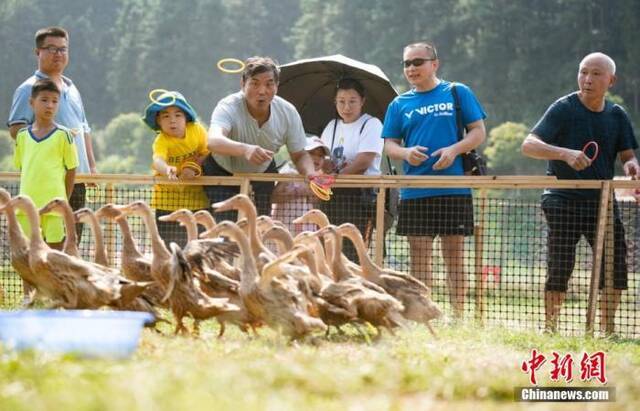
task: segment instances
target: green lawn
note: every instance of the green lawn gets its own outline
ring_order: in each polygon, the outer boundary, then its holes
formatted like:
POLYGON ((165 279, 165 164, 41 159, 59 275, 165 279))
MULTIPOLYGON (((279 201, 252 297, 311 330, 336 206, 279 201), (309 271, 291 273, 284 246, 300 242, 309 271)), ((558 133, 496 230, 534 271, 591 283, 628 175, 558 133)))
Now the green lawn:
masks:
MULTIPOLYGON (((423 326, 415 326, 372 342, 350 331, 344 336, 334 334, 328 341, 321 337, 312 342, 289 344, 270 331, 262 330, 260 337, 251 339, 231 328, 223 340, 216 339, 217 325, 207 322, 200 338, 164 336, 145 329, 139 349, 132 359, 126 361, 84 360, 69 356, 59 357, 35 353, 14 353, 0 350, 0 410, 232 410, 246 409, 257 410, 344 409, 365 410, 449 408, 466 409, 525 409, 535 404, 513 403, 513 387, 528 385, 528 375, 520 370, 520 364, 528 359, 533 348, 550 357, 554 350, 561 354, 571 353, 576 361, 583 352, 603 351, 607 354, 606 371, 610 386, 616 388, 617 402, 605 404, 590 404, 591 409, 640 409, 640 400, 636 394, 640 388, 640 344, 633 340, 567 338, 528 332, 512 332, 504 328, 480 329, 470 324, 462 324, 455 327, 438 326, 439 340, 432 338, 423 326)), ((541 386, 551 385, 549 379, 550 365, 545 366, 537 374, 541 386)), ((567 409, 566 404, 543 404, 542 409, 567 409)), ((569 409, 585 409, 585 404, 574 403, 569 409)), ((570 386, 585 386, 576 376, 570 386)))

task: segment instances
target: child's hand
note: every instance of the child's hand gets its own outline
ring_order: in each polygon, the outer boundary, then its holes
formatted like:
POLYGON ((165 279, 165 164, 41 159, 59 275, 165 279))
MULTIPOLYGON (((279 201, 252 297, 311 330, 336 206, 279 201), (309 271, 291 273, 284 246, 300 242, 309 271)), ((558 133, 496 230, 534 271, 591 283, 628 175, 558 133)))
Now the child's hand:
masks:
POLYGON ((173 166, 167 166, 166 169, 166 175, 169 180, 176 181, 178 180, 177 172, 177 168, 173 166))
POLYGON ((181 169, 180 177, 179 175, 180 180, 193 180, 196 176, 196 170, 195 170, 191 167, 185 167, 181 169))
POLYGON ((331 174, 335 173, 336 169, 336 166, 334 162, 330 159, 325 159, 322 163, 322 171, 326 174, 331 174))

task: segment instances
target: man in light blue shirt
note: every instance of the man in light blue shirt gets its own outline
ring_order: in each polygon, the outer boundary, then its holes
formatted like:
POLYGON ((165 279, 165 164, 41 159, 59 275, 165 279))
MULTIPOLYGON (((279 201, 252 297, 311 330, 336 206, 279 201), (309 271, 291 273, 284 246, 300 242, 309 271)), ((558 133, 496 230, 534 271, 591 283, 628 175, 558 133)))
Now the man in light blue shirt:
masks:
MULTIPOLYGON (((56 83, 61 93, 59 109, 55 119, 56 123, 65 127, 72 131, 78 154, 79 166, 77 170, 80 173, 95 173, 96 169, 91 140, 90 129, 86 118, 80 93, 71 80, 62 74, 68 64, 69 54, 68 44, 69 40, 68 33, 61 27, 48 27, 37 31, 35 37, 36 48, 35 53, 38 63, 38 68, 35 73, 18 87, 14 93, 8 124, 11 137, 15 139, 18 131, 33 122, 34 116, 29 101, 33 84, 38 80, 44 78, 49 78, 56 83)), ((85 207, 85 185, 81 183, 75 185, 70 200, 73 210, 85 207)), ((80 239, 81 226, 78 225, 78 242, 80 239)))
MULTIPOLYGON (((484 123, 485 113, 472 91, 465 85, 459 83, 454 86, 459 97, 462 121, 467 131, 466 135, 458 142, 455 104, 452 92, 453 84, 437 77, 439 62, 436 49, 431 43, 422 42, 406 45, 403 55, 404 75, 413 88, 409 91, 395 98, 389 106, 386 114, 382 135, 385 140, 385 150, 389 157, 403 161, 405 175, 452 176, 464 176, 461 155, 477 147, 484 141, 486 133, 484 123)), ((432 287, 432 248, 434 237, 441 237, 443 258, 446 266, 449 294, 455 318, 463 317, 467 281, 464 264, 464 236, 473 235, 473 207, 470 189, 464 188, 407 188, 401 190, 397 234, 407 236, 410 248, 411 273, 432 287)))

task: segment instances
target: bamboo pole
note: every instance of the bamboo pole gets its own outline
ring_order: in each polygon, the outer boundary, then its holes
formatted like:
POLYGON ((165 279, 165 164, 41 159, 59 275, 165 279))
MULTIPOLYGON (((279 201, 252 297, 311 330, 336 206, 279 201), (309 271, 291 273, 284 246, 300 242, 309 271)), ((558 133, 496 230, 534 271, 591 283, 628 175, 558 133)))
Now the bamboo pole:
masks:
MULTIPOLYGON (((545 176, 466 176, 462 177, 448 176, 429 177, 419 176, 344 176, 340 175, 336 180, 334 187, 378 187, 383 188, 398 187, 458 187, 498 189, 530 189, 553 188, 596 189, 601 187, 600 182, 596 180, 557 180, 553 177, 545 176)), ((158 177, 147 175, 108 174, 77 174, 76 182, 83 183, 144 184, 154 184, 158 183, 170 185, 176 184, 189 185, 240 185, 248 178, 252 181, 303 181, 303 177, 298 175, 274 174, 238 174, 231 176, 204 176, 192 181, 170 181, 164 177, 158 177)), ((615 181, 615 187, 630 188, 640 188, 640 181, 615 181)), ((18 181, 20 176, 18 172, 1 172, 0 181, 18 181)))
MULTIPOLYGON (((116 231, 115 227, 116 223, 111 219, 107 219, 105 228, 104 232, 106 248, 109 264, 111 268, 116 266, 116 231)), ((105 186, 105 204, 114 203, 114 191, 113 184, 107 183, 105 186)))
POLYGON ((596 234, 596 239, 593 248, 593 263, 591 277, 587 310, 586 329, 586 335, 592 337, 594 333, 595 311, 601 269, 602 265, 604 241, 605 239, 609 201, 611 194, 611 185, 610 181, 603 181, 602 184, 596 234))
POLYGON ((486 190, 482 189, 479 192, 478 198, 480 202, 478 221, 474 228, 474 240, 475 250, 474 263, 476 284, 475 291, 475 320, 481 325, 483 325, 486 311, 485 297, 486 291, 486 282, 482 272, 483 263, 484 239, 484 227, 486 200, 486 190))
POLYGON ((250 186, 251 179, 247 178, 243 178, 241 183, 240 186, 240 193, 248 196, 250 195, 251 184, 250 186))
MULTIPOLYGON (((613 307, 614 289, 613 290, 614 280, 614 258, 615 252, 614 221, 614 212, 613 199, 614 193, 612 189, 608 197, 608 208, 606 232, 604 246, 604 266, 605 268, 604 287, 601 293, 601 300, 600 304, 605 306, 606 314, 606 318, 600 318, 601 331, 606 333, 614 331, 609 329, 607 318, 610 322, 615 314, 613 307)), ((598 275, 598 280, 601 278, 598 275)))
POLYGON ((375 239, 375 261, 377 265, 382 266, 384 258, 384 227, 385 207, 386 191, 383 189, 379 189, 377 194, 376 209, 375 239))

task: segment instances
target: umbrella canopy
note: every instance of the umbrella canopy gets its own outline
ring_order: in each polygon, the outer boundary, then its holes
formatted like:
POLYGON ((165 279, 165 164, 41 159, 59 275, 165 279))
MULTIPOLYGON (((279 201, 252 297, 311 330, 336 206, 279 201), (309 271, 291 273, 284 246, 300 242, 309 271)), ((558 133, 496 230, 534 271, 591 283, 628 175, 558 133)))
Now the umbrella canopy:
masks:
POLYGON ((361 82, 365 89, 366 100, 362 111, 383 120, 388 105, 398 94, 386 76, 379 67, 352 59, 339 54, 309 59, 301 60, 279 66, 281 70, 278 91, 278 95, 294 104, 301 116, 306 131, 314 134, 319 135, 331 119, 337 116, 334 102, 337 83, 341 78, 354 78, 361 82))

